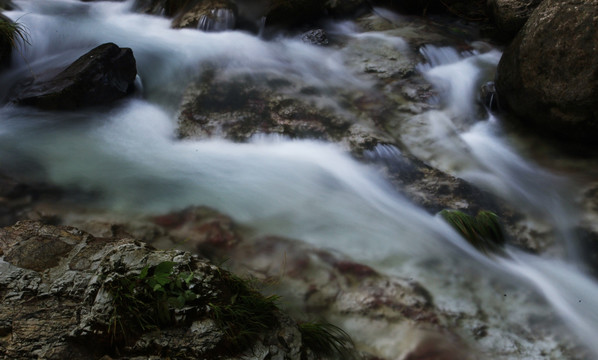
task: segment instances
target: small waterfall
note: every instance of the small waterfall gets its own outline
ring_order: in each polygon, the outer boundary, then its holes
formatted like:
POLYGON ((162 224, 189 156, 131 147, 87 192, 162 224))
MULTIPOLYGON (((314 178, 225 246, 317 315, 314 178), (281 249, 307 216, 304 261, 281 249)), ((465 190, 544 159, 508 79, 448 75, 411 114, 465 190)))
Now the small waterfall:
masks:
POLYGON ((266 16, 262 16, 259 21, 258 32, 258 37, 263 37, 265 30, 266 24, 266 20, 267 20, 266 16))
POLYGON ((217 9, 212 9, 208 15, 202 15, 199 20, 198 25, 198 29, 205 31, 211 31, 215 32, 231 30, 235 28, 236 20, 235 14, 232 10, 224 8, 217 9))

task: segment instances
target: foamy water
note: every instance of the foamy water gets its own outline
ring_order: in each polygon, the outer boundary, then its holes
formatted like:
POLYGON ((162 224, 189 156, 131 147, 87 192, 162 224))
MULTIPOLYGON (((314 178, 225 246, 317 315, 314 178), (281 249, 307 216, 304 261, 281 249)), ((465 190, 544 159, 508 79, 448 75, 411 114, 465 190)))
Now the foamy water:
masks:
MULTIPOLYGON (((291 141, 281 138, 259 137, 244 145, 216 139, 208 141, 175 140, 176 112, 186 82, 207 66, 218 64, 220 71, 239 72, 266 71, 322 89, 369 87, 345 66, 341 55, 336 50, 310 46, 294 39, 267 41, 240 31, 209 33, 192 30, 172 30, 167 19, 131 13, 132 2, 33 1, 16 1, 21 10, 6 13, 13 19, 17 18, 30 29, 32 45, 13 55, 15 68, 0 75, 0 82, 7 85, 0 93, 5 98, 9 88, 30 75, 40 76, 64 67, 86 51, 108 40, 134 51, 143 88, 143 97, 120 101, 112 107, 74 112, 48 112, 8 105, 0 109, 0 156, 4 169, 57 183, 101 193, 98 206, 123 213, 159 214, 191 205, 209 205, 262 232, 300 239, 322 247, 335 249, 388 273, 412 276, 432 292, 438 305, 447 309, 458 309, 460 304, 482 301, 508 324, 525 315, 527 307, 515 309, 491 288, 493 281, 523 290, 533 289, 545 298, 539 305, 560 315, 577 337, 598 356, 598 346, 592 338, 598 331, 598 288, 594 281, 579 271, 569 260, 575 260, 575 241, 570 229, 577 219, 577 210, 570 197, 570 183, 519 157, 504 139, 497 119, 478 119, 474 101, 477 87, 488 77, 500 56, 499 52, 458 54, 454 49, 426 47, 423 54, 429 61, 418 68, 441 90, 443 109, 424 113, 405 129, 404 141, 414 154, 439 168, 489 190, 531 216, 554 225, 555 231, 572 258, 550 259, 524 254, 510 248, 508 258, 490 259, 478 253, 451 230, 448 225, 401 197, 374 169, 357 162, 336 145, 313 141, 291 141), (430 260, 445 262, 476 288, 477 294, 466 294, 456 281, 442 281, 423 264, 430 260)), ((349 35, 386 41, 400 49, 406 42, 381 33, 358 35, 351 28, 349 35)), ((378 151, 390 161, 399 154, 396 148, 382 148, 378 151)))

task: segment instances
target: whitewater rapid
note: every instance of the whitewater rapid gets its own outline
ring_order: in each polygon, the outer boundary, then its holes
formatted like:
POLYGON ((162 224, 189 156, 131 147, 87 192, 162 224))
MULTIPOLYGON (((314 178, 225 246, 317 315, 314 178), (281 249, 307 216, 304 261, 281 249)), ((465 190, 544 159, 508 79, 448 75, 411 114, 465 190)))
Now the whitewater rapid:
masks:
MULTIPOLYGON (((465 302, 471 296, 458 288, 448 289, 422 264, 431 259, 445 262, 479 288, 479 297, 506 319, 528 310, 513 308, 487 284, 492 281, 527 292, 531 287, 544 297, 536 305, 553 309, 592 353, 598 358, 598 344, 593 340, 598 331, 598 285, 575 266, 575 239, 571 231, 580 211, 571 200, 571 183, 522 158, 511 148, 496 118, 478 119, 474 105, 476 88, 488 77, 500 57, 499 51, 461 54, 449 48, 424 48, 429 61, 418 69, 441 90, 443 107, 418 116, 415 127, 406 127, 403 140, 415 155, 447 172, 463 178, 491 192, 530 215, 554 226, 559 240, 567 250, 568 257, 557 259, 525 254, 515 249, 508 249, 508 258, 489 258, 477 252, 442 221, 400 196, 373 168, 355 161, 339 146, 316 141, 293 141, 278 137, 259 137, 248 143, 238 144, 222 140, 196 141, 175 139, 176 112, 185 82, 207 64, 216 63, 229 71, 244 72, 265 69, 319 88, 339 87, 361 89, 370 85, 347 69, 339 52, 306 44, 297 39, 276 39, 268 42, 251 34, 235 31, 208 33, 188 29, 172 30, 168 19, 131 13, 132 2, 31 1, 15 1, 20 9, 6 14, 24 24, 30 31, 30 44, 13 55, 14 70, 0 74, 0 98, 6 97, 10 88, 30 75, 46 76, 65 66, 91 48, 108 41, 133 48, 143 89, 142 96, 121 101, 111 108, 54 113, 6 104, 0 110, 0 154, 3 170, 65 186, 102 194, 92 205, 120 213, 159 214, 193 205, 209 205, 264 234, 275 234, 300 239, 320 247, 334 249, 388 273, 412 276, 430 290, 439 306, 453 307, 462 295, 465 302)), ((405 45, 396 39, 387 39, 398 47, 405 45)))

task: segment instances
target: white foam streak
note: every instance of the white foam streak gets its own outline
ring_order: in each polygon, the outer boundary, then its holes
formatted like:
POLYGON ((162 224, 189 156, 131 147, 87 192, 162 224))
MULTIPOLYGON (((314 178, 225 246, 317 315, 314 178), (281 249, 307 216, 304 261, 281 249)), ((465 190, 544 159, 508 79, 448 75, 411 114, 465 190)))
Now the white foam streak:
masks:
POLYGON ((581 341, 596 354, 598 354, 598 344, 595 337, 598 331, 598 287, 595 281, 585 276, 575 267, 561 261, 552 259, 548 260, 518 252, 511 252, 510 255, 513 260, 501 259, 500 263, 514 275, 528 280, 531 284, 539 290, 574 332, 581 341))

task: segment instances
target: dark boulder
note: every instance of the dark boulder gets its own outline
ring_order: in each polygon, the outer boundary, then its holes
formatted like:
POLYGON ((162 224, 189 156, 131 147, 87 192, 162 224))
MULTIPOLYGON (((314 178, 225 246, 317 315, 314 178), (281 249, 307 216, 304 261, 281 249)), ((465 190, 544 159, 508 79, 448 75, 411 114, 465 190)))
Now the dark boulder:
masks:
MULTIPOLYGON (((6 67, 10 62, 11 55, 12 51, 12 46, 14 37, 13 32, 11 28, 11 20, 4 16, 5 15, 0 14, 0 69, 6 67)), ((0 9, 2 4, 0 1, 0 9)))
POLYGON ((400 1, 388 0, 377 0, 375 3, 392 7, 402 12, 419 15, 436 14, 441 14, 446 13, 469 19, 476 20, 480 19, 485 16, 485 5, 484 0, 404 0, 400 1))
POLYGON ((534 12, 520 32, 505 51, 498 66, 496 84, 500 104, 508 109, 523 122, 558 138, 595 144, 595 139, 598 134, 598 58, 598 28, 595 23, 598 16, 598 0, 545 0, 534 12))
POLYGON ((270 2, 270 6, 266 14, 266 24, 280 26, 294 26, 313 22, 319 18, 325 16, 336 16, 341 17, 353 14, 369 6, 367 0, 329 0, 325 1, 317 0, 275 0, 270 2))
POLYGON ((271 4, 266 15, 266 25, 285 26, 296 26, 313 20, 323 16, 326 14, 326 10, 325 3, 319 0, 292 0, 288 1, 284 0, 276 0, 271 2, 271 4))
POLYGON ((507 40, 512 39, 524 25, 532 13, 543 0, 488 0, 487 3, 488 12, 498 30, 497 36, 502 39, 507 40))
POLYGON ((78 59, 68 67, 50 80, 26 86, 17 96, 15 102, 22 105, 29 105, 44 109, 57 110, 66 110, 105 104, 120 99, 133 92, 135 79, 137 74, 135 59, 131 48, 121 48, 112 43, 106 43, 95 48, 78 59))

